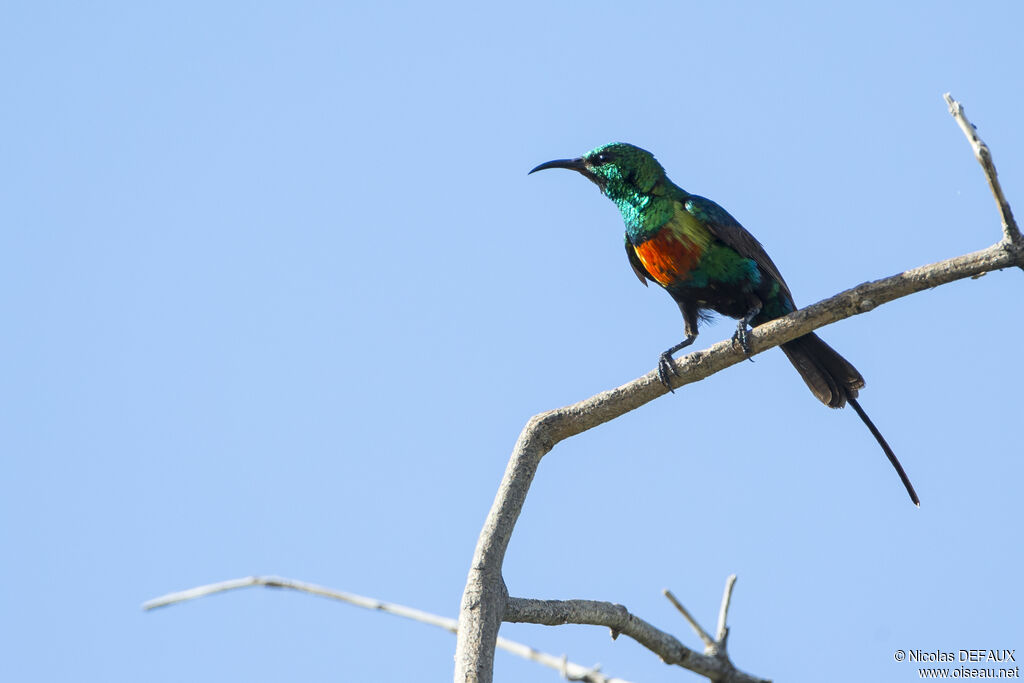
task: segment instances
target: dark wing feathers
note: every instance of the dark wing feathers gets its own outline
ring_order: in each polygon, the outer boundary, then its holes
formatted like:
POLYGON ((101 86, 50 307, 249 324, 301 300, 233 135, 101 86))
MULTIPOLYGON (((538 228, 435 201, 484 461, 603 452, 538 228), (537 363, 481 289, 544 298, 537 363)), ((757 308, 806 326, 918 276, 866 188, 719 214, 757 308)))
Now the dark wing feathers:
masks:
POLYGON ((634 248, 627 236, 625 240, 625 248, 630 265, 640 281, 644 286, 648 286, 647 279, 654 280, 638 257, 634 248))
POLYGON ((734 218, 726 210, 710 199, 692 194, 684 203, 685 209, 702 222, 712 233, 715 237, 733 249, 742 256, 753 260, 768 274, 777 280, 792 301, 792 296, 781 274, 760 243, 734 218))

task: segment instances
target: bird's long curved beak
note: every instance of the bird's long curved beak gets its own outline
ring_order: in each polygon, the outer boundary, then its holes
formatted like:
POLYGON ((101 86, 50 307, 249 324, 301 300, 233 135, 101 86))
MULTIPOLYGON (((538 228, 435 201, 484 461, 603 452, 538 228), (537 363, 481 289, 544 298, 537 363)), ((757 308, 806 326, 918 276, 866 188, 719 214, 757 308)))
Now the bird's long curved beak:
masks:
POLYGON ((561 159, 549 161, 541 164, 532 169, 528 174, 531 174, 537 171, 554 168, 560 168, 574 170, 578 172, 585 173, 586 169, 582 158, 576 158, 574 159, 561 159))

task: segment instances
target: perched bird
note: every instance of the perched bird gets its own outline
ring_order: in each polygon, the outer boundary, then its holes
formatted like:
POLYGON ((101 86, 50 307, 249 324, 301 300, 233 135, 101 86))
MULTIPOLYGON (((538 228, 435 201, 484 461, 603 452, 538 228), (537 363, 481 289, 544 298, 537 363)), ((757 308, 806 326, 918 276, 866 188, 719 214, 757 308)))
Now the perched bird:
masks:
MULTIPOLYGON (((673 354, 695 342, 699 320, 708 316, 708 310, 740 320, 732 339, 749 353, 748 329, 797 310, 788 286, 760 243, 718 204, 706 198, 690 194, 669 180, 662 165, 646 150, 624 143, 610 143, 597 148, 578 158, 554 160, 539 165, 529 172, 555 168, 575 170, 590 180, 619 208, 625 223, 625 250, 633 271, 645 286, 649 280, 660 284, 676 302, 684 320, 685 339, 659 355, 658 377, 671 390, 669 374, 674 374, 673 354)), ((833 409, 850 404, 871 432, 895 468, 915 505, 920 502, 899 460, 855 398, 865 382, 854 366, 812 332, 780 346, 817 399, 833 409)))

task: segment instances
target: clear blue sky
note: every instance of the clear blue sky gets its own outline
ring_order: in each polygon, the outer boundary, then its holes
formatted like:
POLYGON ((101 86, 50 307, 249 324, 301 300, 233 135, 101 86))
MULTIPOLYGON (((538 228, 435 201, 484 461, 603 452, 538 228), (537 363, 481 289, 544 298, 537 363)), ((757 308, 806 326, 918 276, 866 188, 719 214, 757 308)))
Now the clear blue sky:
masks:
MULTIPOLYGON (((297 594, 251 590, 143 614, 141 601, 193 585, 256 573, 280 574, 454 616, 476 537, 520 428, 532 414, 584 398, 652 370, 658 353, 681 338, 682 320, 667 294, 639 286, 624 257, 620 216, 585 180, 566 171, 526 176, 533 165, 620 139, 654 150, 679 185, 719 201, 761 239, 803 305, 864 281, 987 246, 999 238, 998 216, 980 170, 940 96, 951 90, 991 146, 1009 199, 1024 216, 1024 93, 1019 45, 1024 6, 1012 3, 860 3, 839 9, 825 4, 663 3, 366 4, 318 3, 24 3, 0 8, 0 316, 0 451, 0 679, 7 681, 401 681, 450 679, 454 638, 427 627, 297 594)), ((613 600, 696 646, 700 644, 659 592, 667 586, 711 628, 726 575, 737 572, 730 645, 738 667, 779 680, 917 680, 913 665, 893 662, 895 649, 1015 648, 1024 654, 1021 521, 1022 272, 1004 271, 904 299, 822 331, 868 378, 862 401, 901 457, 923 500, 918 511, 853 411, 824 410, 778 351, 769 352, 559 446, 544 460, 508 553, 504 576, 514 596, 613 600)), ((503 634, 631 680, 698 680, 597 627, 505 626, 503 634)), ((499 653, 496 680, 558 680, 556 674, 499 653)), ((729 336, 732 320, 703 328, 702 347, 729 336)))

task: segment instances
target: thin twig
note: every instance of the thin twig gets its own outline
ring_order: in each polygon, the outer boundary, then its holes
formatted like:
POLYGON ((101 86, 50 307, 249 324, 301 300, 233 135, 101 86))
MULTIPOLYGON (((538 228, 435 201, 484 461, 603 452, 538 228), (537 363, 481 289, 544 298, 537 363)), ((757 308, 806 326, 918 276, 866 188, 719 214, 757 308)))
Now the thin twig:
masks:
MULTIPOLYGON (((256 586, 290 589, 340 601, 367 609, 379 611, 438 627, 452 633, 457 633, 457 621, 417 609, 320 586, 315 584, 277 576, 252 576, 218 582, 168 594, 146 601, 141 608, 145 610, 152 610, 227 591, 256 586)), ((557 671, 568 680, 589 683, 630 683, 622 679, 605 676, 596 667, 590 668, 568 661, 565 656, 559 657, 539 651, 529 646, 499 636, 495 645, 499 648, 557 671)))
POLYGON ((1019 247, 1024 241, 1009 204, 1002 190, 989 147, 981 140, 977 133, 977 128, 967 119, 962 105, 948 93, 944 93, 944 98, 952 115, 967 138, 979 163, 983 168, 988 184, 995 199, 1000 213, 1005 240, 1019 247))
POLYGON ((671 602, 682 615, 705 645, 707 649, 713 649, 716 645, 715 641, 700 625, 684 606, 681 604, 670 590, 666 589, 662 591, 667 599, 671 602))
POLYGON ((728 633, 727 619, 731 601, 732 594, 737 578, 736 574, 732 574, 727 578, 718 619, 716 638, 718 644, 721 651, 725 652, 727 643, 728 633))

